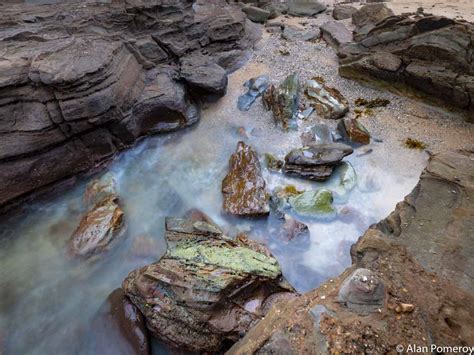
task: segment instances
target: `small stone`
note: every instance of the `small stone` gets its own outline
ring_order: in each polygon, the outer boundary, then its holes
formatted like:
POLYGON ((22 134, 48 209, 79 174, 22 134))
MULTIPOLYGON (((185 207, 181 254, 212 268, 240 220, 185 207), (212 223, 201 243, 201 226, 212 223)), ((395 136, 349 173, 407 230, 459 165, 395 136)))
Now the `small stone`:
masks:
POLYGON ((397 305, 395 309, 396 312, 399 313, 410 313, 414 311, 415 307, 413 304, 410 304, 402 303, 398 305, 397 305))
POLYGON ((324 118, 331 119, 337 119, 345 115, 349 109, 349 103, 341 93, 336 89, 326 86, 322 81, 315 78, 306 82, 306 86, 305 93, 310 105, 314 107, 319 115, 324 118))

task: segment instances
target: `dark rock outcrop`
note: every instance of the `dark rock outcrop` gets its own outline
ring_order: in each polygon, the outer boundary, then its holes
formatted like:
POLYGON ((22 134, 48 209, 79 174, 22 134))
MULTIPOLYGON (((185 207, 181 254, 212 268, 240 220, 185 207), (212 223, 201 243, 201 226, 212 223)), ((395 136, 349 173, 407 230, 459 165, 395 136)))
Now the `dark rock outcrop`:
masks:
POLYGON ((339 72, 342 76, 375 83, 386 80, 390 85, 385 84, 384 88, 392 86, 395 90, 418 94, 446 102, 451 105, 470 111, 470 118, 474 120, 474 63, 470 56, 474 49, 472 39, 474 35, 474 24, 466 22, 461 22, 443 17, 431 16, 420 17, 404 15, 387 17, 374 24, 366 25, 356 23, 359 35, 355 36, 356 42, 339 47, 340 64, 339 72), (371 28, 365 32, 366 26, 371 28))
POLYGON ((275 305, 261 322, 249 331, 247 335, 230 349, 229 354, 276 353, 282 345, 286 354, 382 353, 396 353, 396 345, 416 344, 420 346, 467 346, 473 343, 474 326, 472 320, 474 313, 474 300, 472 276, 469 272, 474 262, 472 236, 474 229, 474 187, 472 183, 474 154, 470 152, 449 152, 432 156, 416 187, 388 218, 368 229, 351 250, 353 265, 337 278, 328 281, 317 289, 295 299, 275 305))
POLYGON ((123 283, 125 293, 146 317, 147 326, 153 335, 175 346, 195 351, 218 351, 224 346, 224 342, 235 342, 263 317, 271 306, 279 298, 292 293, 293 289, 282 279, 281 270, 277 262, 264 247, 240 235, 234 240, 225 236, 212 225, 204 222, 169 217, 166 221, 166 237, 168 244, 167 252, 158 262, 131 272, 123 283))
POLYGON ((312 180, 325 180, 330 177, 334 169, 345 156, 352 154, 353 149, 343 144, 335 143, 329 144, 316 144, 293 150, 286 155, 283 170, 286 174, 294 175, 312 180))
POLYGON ((317 0, 293 0, 288 2, 288 14, 296 16, 313 16, 319 13, 324 12, 328 7, 317 0))
POLYGON ((240 216, 254 217, 259 216, 268 215, 269 211, 269 207, 265 181, 262 176, 261 169, 257 154, 252 148, 243 142, 239 142, 236 151, 231 157, 229 163, 229 172, 224 179, 222 183, 222 192, 224 196, 223 210, 229 213, 240 216))
POLYGON ((139 137, 186 127, 198 121, 200 116, 199 101, 221 96, 225 93, 227 82, 226 70, 233 69, 239 58, 255 39, 255 31, 238 6, 205 2, 187 0, 169 1, 153 0, 144 2, 139 0, 96 4, 72 1, 40 6, 21 4, 1 7, 0 18, 3 29, 0 34, 0 206, 18 201, 32 192, 58 181, 89 170, 112 156, 118 151, 132 145, 139 137))

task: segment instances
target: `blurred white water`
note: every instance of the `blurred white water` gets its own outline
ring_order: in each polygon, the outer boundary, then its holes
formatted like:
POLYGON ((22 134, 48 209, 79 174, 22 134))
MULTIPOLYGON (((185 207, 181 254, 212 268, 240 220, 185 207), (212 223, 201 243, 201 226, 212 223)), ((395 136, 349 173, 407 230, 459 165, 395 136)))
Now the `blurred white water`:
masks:
MULTIPOLYGON (((233 236, 239 231, 248 231, 251 237, 268 244, 281 263, 286 277, 301 292, 312 289, 328 278, 336 275, 350 264, 349 248, 371 223, 375 223, 389 214, 395 206, 415 185, 426 160, 425 153, 403 149, 398 142, 388 140, 370 145, 373 150, 369 155, 356 156, 368 147, 358 149, 347 160, 352 163, 358 176, 358 184, 346 198, 335 201, 337 210, 349 211, 351 220, 307 221, 311 232, 310 245, 304 250, 283 246, 270 234, 272 220, 242 220, 222 214, 221 182, 227 171, 227 163, 239 140, 244 140, 262 154, 268 152, 282 156, 291 149, 301 145, 299 136, 302 131, 285 133, 275 127, 270 113, 264 111, 258 99, 249 112, 239 112, 235 107, 244 77, 234 74, 230 80, 229 94, 204 112, 199 125, 183 131, 147 139, 136 147, 120 155, 109 168, 116 180, 128 227, 124 240, 100 259, 92 262, 73 261, 65 257, 64 247, 83 214, 82 197, 86 181, 63 195, 46 202, 32 204, 23 215, 14 217, 0 223, 0 337, 5 339, 7 354, 44 354, 87 353, 87 332, 90 321, 110 292, 114 290, 131 270, 157 260, 165 252, 164 231, 164 217, 169 216, 182 216, 189 208, 199 208, 233 236)), ((333 188, 334 180, 324 184, 292 178, 263 170, 270 191, 277 186, 293 184, 302 189, 333 188)), ((311 126, 310 121, 302 126, 311 126)))

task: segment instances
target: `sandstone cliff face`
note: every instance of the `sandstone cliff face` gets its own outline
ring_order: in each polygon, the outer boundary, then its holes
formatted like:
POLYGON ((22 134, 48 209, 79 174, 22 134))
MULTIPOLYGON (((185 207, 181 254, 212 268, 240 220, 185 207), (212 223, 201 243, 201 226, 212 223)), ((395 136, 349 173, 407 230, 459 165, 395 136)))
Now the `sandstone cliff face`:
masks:
POLYGON ((353 265, 337 278, 327 282, 317 289, 288 302, 277 303, 260 323, 248 332, 246 336, 231 348, 229 354, 274 354, 395 353, 397 344, 407 349, 408 343, 420 346, 464 346, 474 343, 473 333, 474 301, 471 270, 473 261, 472 240, 474 205, 473 164, 474 154, 470 152, 449 152, 433 156, 415 188, 388 218, 368 229, 351 250, 353 265))
POLYGON ((200 116, 199 102, 224 95, 227 84, 227 71, 234 68, 243 52, 256 37, 244 15, 238 8, 210 2, 192 4, 191 0, 168 1, 162 0, 134 1, 115 1, 111 4, 88 4, 69 2, 62 4, 38 6, 20 5, 0 6, 0 130, 0 207, 54 182, 90 169, 132 144, 142 136, 186 127, 198 121, 200 116))

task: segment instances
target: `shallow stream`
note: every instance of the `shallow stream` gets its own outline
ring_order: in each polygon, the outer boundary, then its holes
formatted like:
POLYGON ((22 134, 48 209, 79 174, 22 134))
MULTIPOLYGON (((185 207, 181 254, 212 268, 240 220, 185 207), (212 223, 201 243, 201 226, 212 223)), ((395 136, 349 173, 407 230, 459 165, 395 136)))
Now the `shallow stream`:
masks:
MULTIPOLYGON (((300 137, 301 131, 315 121, 302 123, 300 130, 286 133, 275 127, 270 113, 263 110, 259 99, 249 112, 239 112, 236 107, 237 96, 243 92, 242 83, 247 78, 245 71, 231 75, 228 94, 217 103, 204 110, 200 123, 184 131, 149 138, 132 149, 122 153, 108 168, 116 180, 128 227, 125 238, 112 250, 95 261, 75 261, 65 256, 65 245, 79 222, 84 211, 82 196, 87 181, 82 182, 61 196, 48 201, 31 204, 21 216, 12 217, 0 223, 0 342, 2 337, 8 354, 56 354, 87 353, 87 333, 91 320, 111 291, 120 286, 122 281, 131 270, 157 260, 165 252, 164 231, 164 217, 169 216, 181 216, 192 207, 202 210, 232 236, 240 232, 246 232, 253 238, 267 244, 274 252, 281 264, 286 277, 301 292, 308 291, 327 279, 337 275, 350 264, 349 247, 370 225, 387 216, 399 201, 415 186, 426 161, 425 153, 405 149, 397 142, 386 140, 356 149, 346 160, 351 162, 358 176, 358 185, 344 198, 335 200, 337 211, 349 211, 351 218, 326 221, 306 221, 310 230, 310 246, 303 249, 288 246, 272 236, 272 219, 251 220, 232 218, 222 213, 221 181, 226 174, 229 156, 233 153, 239 140, 244 140, 261 154, 268 152, 283 157, 290 149, 301 146, 300 137), (369 154, 360 155, 368 149, 373 149, 369 154)), ((337 182, 333 181, 323 184, 292 178, 263 169, 269 191, 278 186, 293 184, 299 189, 316 189, 322 186, 334 187, 337 182)))

